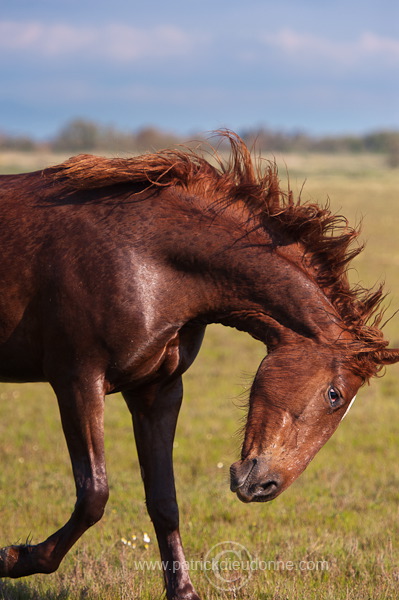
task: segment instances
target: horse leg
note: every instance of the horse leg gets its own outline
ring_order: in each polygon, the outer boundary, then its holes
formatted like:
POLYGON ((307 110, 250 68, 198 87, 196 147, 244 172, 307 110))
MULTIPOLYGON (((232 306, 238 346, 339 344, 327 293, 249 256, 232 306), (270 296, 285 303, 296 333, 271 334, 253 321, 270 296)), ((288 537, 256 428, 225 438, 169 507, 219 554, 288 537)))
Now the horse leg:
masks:
POLYGON ((200 600, 190 580, 179 531, 179 518, 174 479, 172 457, 173 440, 182 397, 182 384, 181 378, 165 385, 154 385, 145 389, 144 393, 125 392, 124 397, 132 414, 137 450, 145 489, 147 509, 154 525, 160 550, 168 600, 200 600))
POLYGON ((96 382, 90 384, 87 380, 67 386, 65 383, 53 385, 58 399, 63 427, 71 459, 75 481, 77 498, 74 510, 68 522, 60 529, 43 542, 36 545, 9 546, 0 550, 0 577, 10 577, 15 578, 36 573, 50 573, 56 570, 66 553, 87 529, 101 518, 108 496, 108 488, 105 467, 103 435, 104 392, 101 385, 96 382))

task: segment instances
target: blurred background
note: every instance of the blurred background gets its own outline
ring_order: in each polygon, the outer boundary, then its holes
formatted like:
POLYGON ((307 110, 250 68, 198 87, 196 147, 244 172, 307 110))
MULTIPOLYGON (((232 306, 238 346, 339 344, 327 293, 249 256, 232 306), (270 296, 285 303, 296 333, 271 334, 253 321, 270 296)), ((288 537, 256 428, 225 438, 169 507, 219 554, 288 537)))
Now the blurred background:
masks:
POLYGON ((248 0, 244 3, 233 0, 181 0, 136 2, 92 0, 44 0, 0 1, 0 134, 2 143, 22 147, 30 142, 53 143, 57 148, 106 146, 123 149, 164 145, 175 138, 188 138, 226 126, 248 137, 259 134, 273 136, 262 142, 265 147, 276 149, 295 143, 300 150, 308 137, 318 142, 324 138, 349 137, 352 149, 359 149, 365 135, 399 131, 399 5, 397 0, 336 0, 332 3, 309 0, 248 0))

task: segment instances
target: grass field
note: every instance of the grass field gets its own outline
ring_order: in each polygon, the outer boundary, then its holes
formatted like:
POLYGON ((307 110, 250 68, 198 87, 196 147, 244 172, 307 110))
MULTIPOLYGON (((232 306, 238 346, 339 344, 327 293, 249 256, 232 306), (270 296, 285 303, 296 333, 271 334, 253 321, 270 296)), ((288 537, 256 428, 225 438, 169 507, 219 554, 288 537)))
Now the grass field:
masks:
MULTIPOLYGON (((362 389, 349 416, 300 478, 281 497, 268 504, 243 505, 229 490, 228 466, 239 457, 240 439, 236 434, 246 413, 239 407, 263 354, 263 347, 248 336, 216 325, 209 328, 201 354, 185 378, 185 397, 175 443, 175 467, 186 559, 201 561, 211 547, 220 542, 233 541, 242 544, 259 565, 248 582, 235 594, 215 589, 201 570, 192 569, 192 579, 203 599, 308 600, 397 599, 399 595, 399 367, 391 367, 385 376, 362 389)), ((140 559, 153 564, 159 559, 151 523, 147 515, 128 411, 119 396, 110 396, 106 408, 106 451, 111 494, 104 518, 82 538, 69 553, 56 574, 0 582, 0 598, 6 600, 139 600, 152 600, 163 596, 161 572, 137 567, 140 559), (144 533, 151 539, 144 542, 144 533)), ((4 384, 0 385, 0 545, 43 539, 66 521, 74 505, 74 486, 54 395, 46 384, 22 385, 4 384)), ((365 251, 357 260, 351 276, 368 285, 385 278, 391 295, 391 313, 399 307, 399 171, 387 169, 381 156, 289 156, 285 157, 293 191, 299 191, 306 177, 303 199, 330 200, 332 208, 356 221, 363 217, 363 239, 368 243, 365 251)), ((0 157, 3 172, 41 167, 53 157, 0 157)), ((386 336, 399 347, 399 314, 386 325, 386 336)), ((277 157, 284 177, 285 164, 277 157)))

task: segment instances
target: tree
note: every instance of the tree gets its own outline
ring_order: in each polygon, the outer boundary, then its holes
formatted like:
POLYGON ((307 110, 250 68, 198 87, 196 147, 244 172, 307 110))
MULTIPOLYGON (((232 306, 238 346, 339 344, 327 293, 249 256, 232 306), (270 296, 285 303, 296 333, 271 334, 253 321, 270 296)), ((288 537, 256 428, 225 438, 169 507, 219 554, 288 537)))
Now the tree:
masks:
POLYGON ((60 131, 54 140, 53 145, 55 150, 82 151, 92 150, 97 147, 100 137, 100 133, 99 126, 94 122, 82 119, 74 119, 65 125, 60 131))

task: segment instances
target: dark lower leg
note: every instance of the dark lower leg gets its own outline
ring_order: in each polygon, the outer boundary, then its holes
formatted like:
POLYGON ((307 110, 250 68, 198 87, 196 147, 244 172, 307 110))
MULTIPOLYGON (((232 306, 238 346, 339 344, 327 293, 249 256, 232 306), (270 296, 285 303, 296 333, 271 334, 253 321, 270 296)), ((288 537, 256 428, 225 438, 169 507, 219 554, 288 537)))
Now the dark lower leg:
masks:
POLYGON ((87 529, 101 518, 108 497, 108 493, 103 446, 103 427, 102 423, 104 396, 100 387, 95 383, 89 388, 86 375, 85 385, 81 387, 86 391, 82 393, 78 384, 54 386, 59 402, 63 427, 70 453, 77 491, 77 500, 71 517, 65 525, 43 542, 36 545, 16 545, 0 549, 0 577, 10 577, 15 578, 36 573, 49 573, 56 570, 64 556, 72 546, 87 529))
POLYGON ((168 600, 200 600, 190 580, 179 531, 179 518, 174 481, 172 458, 173 439, 182 396, 181 380, 164 387, 154 386, 144 391, 139 398, 129 394, 123 394, 132 413, 136 441, 146 495, 147 508, 154 525, 160 549, 168 600))

